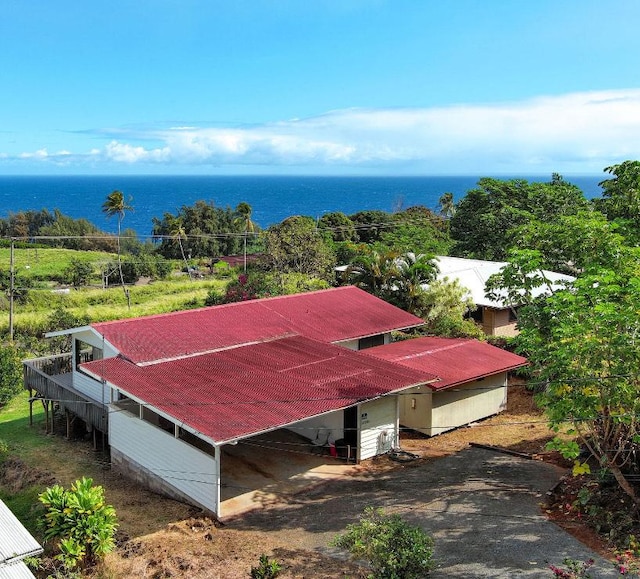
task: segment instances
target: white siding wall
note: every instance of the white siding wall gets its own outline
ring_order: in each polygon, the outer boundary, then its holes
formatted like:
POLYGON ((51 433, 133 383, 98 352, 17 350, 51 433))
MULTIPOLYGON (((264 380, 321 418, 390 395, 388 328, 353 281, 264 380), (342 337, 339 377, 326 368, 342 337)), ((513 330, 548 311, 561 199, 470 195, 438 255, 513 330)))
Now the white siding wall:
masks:
POLYGON ((354 340, 345 341, 341 342, 337 342, 336 345, 352 350, 358 350, 359 342, 358 338, 354 340))
POLYGON ((90 398, 101 403, 110 403, 109 396, 110 389, 102 386, 101 382, 94 379, 75 369, 76 351, 76 339, 80 340, 92 346, 103 350, 103 358, 112 357, 118 354, 116 351, 103 342, 102 338, 92 330, 86 330, 72 334, 72 358, 73 362, 72 379, 72 386, 90 398))
POLYGON ((359 448, 358 459, 363 460, 386 452, 397 443, 398 435, 398 396, 390 395, 359 405, 359 448))
POLYGON ((72 384, 75 389, 81 392, 88 397, 98 402, 108 404, 110 401, 110 388, 99 381, 94 379, 83 373, 74 370, 72 378, 72 384))
POLYGON ((507 396, 506 379, 506 372, 482 380, 473 382, 447 390, 433 393, 433 402, 431 431, 425 434, 434 435, 479 420, 498 413, 506 407, 507 396))
POLYGON ((109 440, 111 447, 119 452, 129 460, 190 498, 196 504, 218 515, 217 488, 219 477, 214 458, 158 428, 124 411, 112 411, 109 416, 109 440))
POLYGON ((344 438, 344 423, 343 410, 338 411, 315 417, 299 422, 294 425, 288 427, 288 429, 310 440, 314 440, 318 433, 319 429, 327 429, 330 433, 333 441, 344 438))

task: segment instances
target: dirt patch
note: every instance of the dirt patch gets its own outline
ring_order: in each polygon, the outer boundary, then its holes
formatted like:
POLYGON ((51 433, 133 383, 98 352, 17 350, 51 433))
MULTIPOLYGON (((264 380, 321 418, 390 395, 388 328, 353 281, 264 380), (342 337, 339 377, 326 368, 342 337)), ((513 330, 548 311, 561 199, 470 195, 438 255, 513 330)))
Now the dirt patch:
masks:
POLYGON ((16 493, 22 490, 35 486, 49 487, 57 482, 54 476, 50 473, 29 466, 17 457, 9 457, 0 464, 0 484, 10 493, 16 493))

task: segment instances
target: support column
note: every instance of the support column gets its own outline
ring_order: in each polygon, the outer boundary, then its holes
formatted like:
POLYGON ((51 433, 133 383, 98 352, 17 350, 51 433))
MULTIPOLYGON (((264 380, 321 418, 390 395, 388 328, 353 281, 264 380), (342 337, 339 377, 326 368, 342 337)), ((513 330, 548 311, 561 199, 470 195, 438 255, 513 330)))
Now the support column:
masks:
POLYGON ((216 508, 215 513, 218 518, 222 517, 221 508, 221 447, 216 445, 214 448, 214 454, 215 464, 216 474, 215 472, 216 480, 215 488, 216 498, 216 508))

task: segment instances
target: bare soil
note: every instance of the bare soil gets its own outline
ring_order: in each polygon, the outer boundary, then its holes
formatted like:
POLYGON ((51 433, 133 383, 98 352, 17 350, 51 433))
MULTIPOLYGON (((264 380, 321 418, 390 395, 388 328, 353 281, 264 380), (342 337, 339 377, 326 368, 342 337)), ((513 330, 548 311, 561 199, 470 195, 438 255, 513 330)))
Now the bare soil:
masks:
MULTIPOLYGON (((162 497, 136 485, 105 467, 96 458, 94 480, 105 487, 108 502, 115 507, 120 523, 117 548, 97 569, 89 570, 87 577, 143 577, 157 579, 171 577, 214 578, 230 579, 248 577, 251 567, 257 565, 260 555, 264 553, 280 562, 283 570, 279 576, 285 579, 321 577, 358 579, 366 576, 366 570, 354 564, 305 547, 304 534, 293 519, 286 529, 243 530, 219 524, 188 505, 162 497)), ((501 414, 473 425, 430 438, 411 432, 404 432, 401 438, 401 448, 417 454, 424 460, 431 460, 459 451, 472 443, 492 446, 569 467, 558 454, 545 450, 545 445, 553 436, 523 382, 515 381, 510 384, 507 409, 501 414)), ((15 461, 5 465, 0 482, 4 486, 15 490, 26 484, 58 482, 69 485, 64 472, 41 473, 32 465, 28 466, 15 461)), ((566 521, 561 511, 550 506, 547 514, 600 553, 605 553, 605 544, 573 518, 566 521)), ((371 472, 402 467, 387 458, 379 458, 364 464, 371 472)), ((73 455, 79 443, 61 441, 60 453, 73 455)))

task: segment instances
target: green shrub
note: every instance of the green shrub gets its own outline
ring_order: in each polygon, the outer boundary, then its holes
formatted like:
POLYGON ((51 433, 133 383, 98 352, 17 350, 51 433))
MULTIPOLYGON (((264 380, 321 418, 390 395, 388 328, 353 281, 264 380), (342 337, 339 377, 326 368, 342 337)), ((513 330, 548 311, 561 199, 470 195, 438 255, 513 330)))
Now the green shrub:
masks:
POLYGON ((5 346, 0 346, 0 408, 4 405, 23 389, 23 374, 21 358, 17 350, 14 346, 9 345, 5 346))
POLYGON ((60 484, 50 487, 38 496, 46 511, 41 523, 44 528, 45 541, 55 539, 60 553, 55 557, 69 570, 94 563, 115 548, 114 536, 118 525, 114 508, 105 504, 103 487, 93 485, 93 479, 83 477, 72 485, 71 490, 65 490, 60 484))
POLYGON ((251 579, 275 579, 279 574, 281 570, 281 566, 276 560, 270 560, 266 554, 262 554, 260 557, 258 566, 252 567, 250 573, 251 579))
POLYGON ((433 540, 419 527, 408 524, 397 515, 386 515, 382 509, 367 507, 363 516, 358 523, 348 525, 346 533, 335 538, 332 543, 336 547, 347 549, 354 558, 367 560, 373 572, 369 577, 377 579, 417 579, 425 577, 432 569, 433 540))

